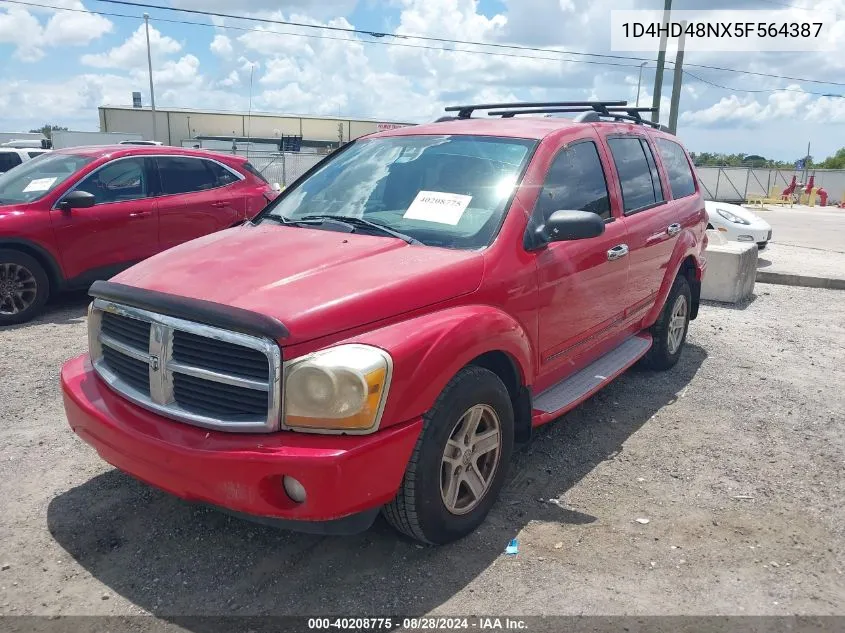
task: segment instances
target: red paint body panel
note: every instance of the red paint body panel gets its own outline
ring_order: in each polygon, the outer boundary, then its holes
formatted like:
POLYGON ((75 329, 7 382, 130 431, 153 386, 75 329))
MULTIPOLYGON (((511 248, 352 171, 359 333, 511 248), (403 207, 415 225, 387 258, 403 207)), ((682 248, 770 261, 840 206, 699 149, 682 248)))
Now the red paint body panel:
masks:
POLYGON ((99 277, 108 276, 171 246, 227 227, 254 216, 276 195, 271 186, 243 168, 245 158, 205 151, 161 146, 124 146, 69 147, 52 153, 88 156, 94 158, 44 197, 31 203, 0 206, 0 248, 19 248, 35 253, 60 287, 90 282, 99 277), (244 179, 226 186, 194 194, 151 197, 139 200, 97 205, 91 208, 65 212, 54 208, 63 196, 94 171, 112 161, 132 156, 190 156, 208 158, 224 164, 242 175, 244 179))
POLYGON ((67 416, 74 431, 96 448, 105 461, 159 488, 185 499, 210 503, 248 514, 294 520, 320 521, 340 518, 386 502, 395 494, 421 428, 421 420, 416 420, 369 437, 326 436, 290 433, 267 435, 245 435, 214 432, 167 420, 133 405, 111 391, 94 374, 85 356, 70 360, 62 369, 61 380, 67 416), (305 503, 295 504, 284 492, 281 480, 282 475, 294 476, 303 484, 308 494, 305 503))
MULTIPOLYGON (((623 214, 621 187, 605 137, 629 133, 650 140, 664 133, 624 123, 578 124, 558 119, 525 119, 456 121, 405 128, 373 136, 472 134, 534 138, 540 141, 494 242, 479 252, 410 245, 399 239, 268 224, 238 227, 203 237, 155 256, 114 278, 122 284, 224 304, 272 316, 287 326, 291 336, 279 341, 285 362, 338 343, 364 343, 388 350, 393 361, 393 376, 379 431, 367 436, 301 435, 284 432, 266 435, 230 436, 169 421, 129 404, 106 388, 83 360, 73 360, 62 374, 70 425, 114 464, 173 493, 255 513, 313 520, 336 517, 383 504, 395 494, 421 427, 421 419, 451 378, 478 355, 500 351, 509 357, 522 385, 536 394, 569 376, 652 324, 661 310, 673 279, 689 257, 698 280, 703 276, 706 216, 701 192, 673 201, 666 170, 654 151, 667 203, 629 216, 623 214), (531 251, 524 246, 527 226, 551 162, 564 144, 581 139, 595 141, 607 176, 612 217, 601 236, 587 240, 554 243, 531 251), (294 517, 292 508, 265 503, 259 481, 290 467, 310 479, 322 504, 294 517), (190 470, 160 467, 139 459, 152 450, 166 460, 183 454, 194 471, 207 473, 214 485, 202 488, 190 470), (248 487, 249 504, 230 497, 221 485, 229 480, 248 487), (630 245, 630 256, 609 262, 606 251, 621 243, 630 245), (665 227, 681 223, 682 232, 669 236, 665 227)), ((561 415, 535 411, 531 423, 538 425, 561 415)))

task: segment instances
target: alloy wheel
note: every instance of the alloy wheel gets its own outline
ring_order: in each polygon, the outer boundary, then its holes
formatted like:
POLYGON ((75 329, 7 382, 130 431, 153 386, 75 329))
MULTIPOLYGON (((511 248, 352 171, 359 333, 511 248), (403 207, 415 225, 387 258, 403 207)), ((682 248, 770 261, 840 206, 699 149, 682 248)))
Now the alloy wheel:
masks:
POLYGON ((668 331, 668 350, 670 354, 675 354, 680 347, 685 333, 687 312, 687 301, 685 296, 681 295, 677 297, 672 309, 668 331))
POLYGON ((9 315, 16 315, 26 310, 35 302, 37 295, 37 282, 35 276, 28 268, 15 263, 0 264, 0 314, 9 315))
POLYGON ((478 404, 468 409, 458 420, 446 444, 441 465, 441 497, 446 508, 451 514, 462 515, 471 512, 480 502, 489 490, 495 477, 502 448, 501 422, 495 410, 487 405, 478 404))

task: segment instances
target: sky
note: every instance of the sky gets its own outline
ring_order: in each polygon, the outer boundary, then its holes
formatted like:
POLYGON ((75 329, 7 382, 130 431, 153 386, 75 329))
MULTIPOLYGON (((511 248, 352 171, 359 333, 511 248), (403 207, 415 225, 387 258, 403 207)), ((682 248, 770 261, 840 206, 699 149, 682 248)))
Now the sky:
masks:
MULTIPOLYGON (((625 58, 655 59, 656 54, 610 51, 610 9, 661 9, 661 0, 239 0, 146 0, 149 4, 359 30, 388 36, 373 36, 121 5, 97 0, 0 0, 0 132, 25 131, 49 122, 78 130, 98 130, 98 105, 131 105, 133 91, 141 91, 145 106, 150 103, 143 12, 148 10, 157 106, 246 111, 252 101, 252 111, 357 117, 387 121, 425 122, 441 116, 446 105, 466 102, 616 99, 636 100, 640 61, 625 58), (412 35, 548 49, 544 51, 476 47, 421 41, 412 35), (585 56, 581 54, 618 55, 624 59, 585 56)), ((682 92, 678 134, 691 151, 757 154, 787 161, 804 155, 809 141, 812 155, 821 160, 845 145, 845 97, 845 64, 845 0, 673 0, 675 9, 726 8, 759 9, 767 19, 810 20, 821 14, 835 20, 841 52, 767 53, 688 53, 682 92), (698 67, 702 65, 792 77, 788 80, 698 67)), ((643 70, 639 105, 651 105, 655 64, 649 61, 643 70)), ((660 120, 668 120, 671 67, 666 69, 660 120)))

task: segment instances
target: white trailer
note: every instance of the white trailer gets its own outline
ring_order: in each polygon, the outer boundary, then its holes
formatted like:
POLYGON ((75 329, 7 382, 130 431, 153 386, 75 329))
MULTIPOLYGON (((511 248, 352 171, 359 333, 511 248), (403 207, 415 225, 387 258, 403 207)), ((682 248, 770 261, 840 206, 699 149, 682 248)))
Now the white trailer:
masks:
POLYGON ((71 131, 54 131, 52 134, 52 144, 54 149, 73 147, 97 145, 107 145, 118 144, 122 141, 137 141, 144 140, 142 134, 125 133, 89 132, 71 131))

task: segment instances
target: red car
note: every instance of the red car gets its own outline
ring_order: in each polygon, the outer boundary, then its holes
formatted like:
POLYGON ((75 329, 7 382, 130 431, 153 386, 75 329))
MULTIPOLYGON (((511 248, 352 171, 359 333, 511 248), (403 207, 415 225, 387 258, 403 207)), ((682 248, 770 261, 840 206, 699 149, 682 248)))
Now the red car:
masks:
POLYGON ((483 521, 502 487, 514 443, 527 441, 534 428, 567 412, 638 361, 651 368, 669 369, 681 356, 689 321, 697 316, 704 259, 706 212, 690 159, 676 137, 642 123, 637 110, 619 111, 604 103, 580 104, 588 113, 577 120, 535 117, 513 118, 499 107, 497 120, 470 116, 474 107, 462 107, 457 119, 384 132, 354 141, 316 165, 250 223, 176 247, 91 288, 90 353, 67 362, 60 376, 71 428, 117 468, 180 497, 303 530, 342 534, 367 528, 380 510, 399 531, 427 543, 446 543, 470 533, 483 521))
POLYGON ((51 292, 86 287, 97 279, 104 279, 163 250, 254 217, 276 194, 270 184, 243 157, 167 147, 131 147, 126 145, 70 148, 42 155, 0 176, 0 326, 27 321, 39 313, 51 292))

